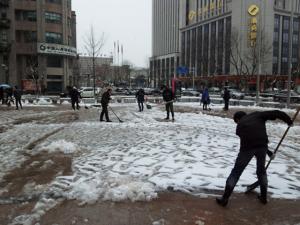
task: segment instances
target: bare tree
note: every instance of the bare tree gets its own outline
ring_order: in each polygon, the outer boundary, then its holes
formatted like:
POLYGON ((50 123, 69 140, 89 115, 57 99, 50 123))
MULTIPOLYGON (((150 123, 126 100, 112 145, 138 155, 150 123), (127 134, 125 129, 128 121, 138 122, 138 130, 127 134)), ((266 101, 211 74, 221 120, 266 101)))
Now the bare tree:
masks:
POLYGON ((103 47, 105 43, 105 35, 102 31, 100 38, 97 38, 92 25, 91 25, 89 33, 87 35, 84 40, 85 47, 86 53, 87 51, 88 56, 92 58, 92 71, 93 77, 94 95, 95 97, 96 81, 96 69, 95 60, 100 54, 103 47))
POLYGON ((37 57, 33 56, 29 56, 26 61, 26 67, 25 72, 26 76, 34 82, 35 86, 35 93, 37 97, 39 93, 39 79, 38 66, 38 62, 37 57))
POLYGON ((263 29, 261 32, 262 33, 257 35, 260 39, 256 45, 248 48, 244 51, 240 48, 242 39, 237 29, 233 29, 231 34, 230 47, 230 62, 236 70, 237 75, 255 75, 258 71, 258 65, 267 63, 270 57, 268 57, 272 52, 272 44, 267 41, 266 34, 263 29))
POLYGON ((247 74, 249 70, 245 61, 245 59, 242 52, 240 47, 241 45, 241 38, 238 30, 237 29, 233 29, 231 33, 231 36, 230 43, 225 43, 230 45, 230 62, 233 66, 234 67, 237 74, 238 75, 243 75, 247 74))
POLYGON ((272 44, 267 40, 265 31, 263 29, 259 37, 260 39, 260 43, 255 45, 254 47, 248 49, 248 50, 245 54, 245 59, 249 62, 251 63, 249 73, 247 74, 252 75, 254 75, 258 73, 258 66, 259 64, 263 65, 267 63, 269 63, 270 58, 272 58, 273 57, 268 57, 272 52, 272 44))

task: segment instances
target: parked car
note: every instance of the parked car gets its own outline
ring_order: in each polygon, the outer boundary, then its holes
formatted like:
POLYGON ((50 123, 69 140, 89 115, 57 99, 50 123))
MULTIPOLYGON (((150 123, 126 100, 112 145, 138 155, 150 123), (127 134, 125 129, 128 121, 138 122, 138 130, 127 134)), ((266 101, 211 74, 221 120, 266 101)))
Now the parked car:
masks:
POLYGON ((183 89, 181 93, 182 93, 183 96, 198 96, 196 97, 200 96, 200 92, 192 89, 183 89))
POLYGON ((217 87, 211 87, 208 89, 209 93, 220 93, 221 91, 221 89, 217 87))
MULTIPOLYGON (((237 89, 232 88, 228 88, 229 94, 230 92, 230 97, 233 99, 244 99, 245 95, 244 93, 237 89)), ((224 95, 224 89, 221 94, 222 99, 224 95)))
POLYGON ((270 88, 267 89, 260 93, 260 96, 263 97, 274 97, 275 94, 278 94, 279 90, 275 88, 274 89, 270 88))
MULTIPOLYGON (((82 87, 82 89, 81 87, 79 91, 80 93, 82 98, 93 98, 94 96, 94 88, 92 87, 82 87)), ((95 93, 97 95, 99 94, 101 90, 100 88, 96 88, 95 93)))
MULTIPOLYGON (((273 99, 274 101, 285 102, 287 101, 288 92, 287 90, 283 90, 273 96, 273 99)), ((290 102, 293 103, 300 103, 300 95, 295 92, 296 91, 291 90, 290 97, 290 102)))

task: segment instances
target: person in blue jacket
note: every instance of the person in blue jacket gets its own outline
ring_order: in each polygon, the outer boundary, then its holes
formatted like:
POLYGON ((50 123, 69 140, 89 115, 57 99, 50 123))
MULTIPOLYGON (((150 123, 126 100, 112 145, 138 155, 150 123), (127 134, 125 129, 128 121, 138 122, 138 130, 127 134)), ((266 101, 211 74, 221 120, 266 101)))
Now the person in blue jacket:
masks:
POLYGON ((207 106, 210 104, 210 99, 209 95, 208 88, 205 88, 202 94, 201 101, 203 105, 203 110, 208 110, 207 106))

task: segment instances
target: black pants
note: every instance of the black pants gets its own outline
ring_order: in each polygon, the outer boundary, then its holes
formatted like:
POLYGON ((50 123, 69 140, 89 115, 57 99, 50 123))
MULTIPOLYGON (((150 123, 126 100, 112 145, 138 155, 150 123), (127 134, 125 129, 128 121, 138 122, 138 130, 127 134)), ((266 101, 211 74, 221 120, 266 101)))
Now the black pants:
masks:
POLYGON ((172 117, 174 120, 174 115, 173 102, 168 102, 170 103, 166 103, 167 118, 168 119, 169 119, 169 115, 171 111, 172 117))
POLYGON ((267 177, 265 166, 266 159, 266 155, 268 148, 266 147, 259 147, 261 148, 256 148, 251 150, 241 151, 239 153, 236 160, 234 167, 231 172, 228 178, 227 177, 226 185, 231 191, 233 190, 241 175, 248 164, 253 157, 254 155, 256 158, 256 172, 260 186, 261 191, 261 195, 266 198, 268 182, 267 177))
POLYGON ((225 105, 224 110, 228 110, 229 108, 229 100, 225 100, 225 105))
POLYGON ((102 110, 100 116, 100 121, 103 121, 103 116, 105 115, 106 122, 107 121, 109 121, 108 110, 108 105, 106 105, 102 104, 102 110))
POLYGON ((18 104, 22 110, 22 107, 21 98, 17 98, 15 99, 16 103, 16 109, 18 109, 18 104))
POLYGON ((78 109, 78 111, 80 107, 79 104, 79 100, 77 99, 71 99, 71 102, 73 110, 78 109), (76 103, 76 107, 75 109, 75 105, 76 103))
POLYGON ((207 108, 208 102, 207 101, 203 101, 203 110, 207 110, 207 108))
POLYGON ((144 108, 143 101, 138 101, 139 110, 140 112, 143 111, 144 108))

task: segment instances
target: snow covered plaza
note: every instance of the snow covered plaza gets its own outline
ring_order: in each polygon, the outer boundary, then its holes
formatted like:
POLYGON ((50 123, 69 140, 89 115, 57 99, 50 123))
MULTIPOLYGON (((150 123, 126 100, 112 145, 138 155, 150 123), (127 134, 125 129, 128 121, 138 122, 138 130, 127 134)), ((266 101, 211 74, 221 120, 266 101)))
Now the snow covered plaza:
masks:
MULTIPOLYGON (((78 200, 79 204, 92 204, 98 201, 151 201, 157 198, 159 193, 172 190, 179 191, 203 198, 221 193, 239 150, 239 138, 235 134, 236 125, 231 118, 203 114, 199 109, 199 104, 193 103, 175 103, 175 122, 166 122, 162 120, 166 116, 163 106, 153 104, 153 108, 138 112, 137 104, 111 104, 112 108, 125 123, 120 123, 110 110, 111 123, 99 122, 99 109, 91 107, 75 112, 71 110, 69 105, 53 107, 43 106, 41 111, 38 107, 25 105, 25 110, 21 111, 9 110, 0 107, 0 204, 9 204, 14 201, 20 201, 20 204, 27 204, 32 198, 37 200, 30 213, 21 213, 10 219, 10 224, 35 224, 46 212, 60 203, 65 199, 72 200, 78 200), (50 168, 57 168, 56 174, 52 174, 49 179, 35 179, 34 173, 18 182, 18 175, 12 176, 13 172, 30 170, 39 171, 41 175, 36 176, 46 176, 50 168), (59 157, 72 159, 69 163, 71 168, 66 172, 57 165, 55 159, 59 157)), ((300 197, 300 128, 298 120, 289 132, 268 170, 269 187, 268 191, 270 199, 287 199, 299 201, 300 197)), ((287 127, 284 123, 276 121, 267 123, 270 150, 274 150, 287 127)), ((250 184, 257 181, 254 158, 242 175, 233 193, 245 192, 245 185, 250 184)), ((216 111, 222 113, 221 106, 214 106, 210 114, 216 111)), ((269 110, 271 109, 250 107, 245 110, 269 110)), ((292 117, 296 110, 288 110, 284 110, 292 117)), ((230 110, 239 109, 235 107, 230 110)))

